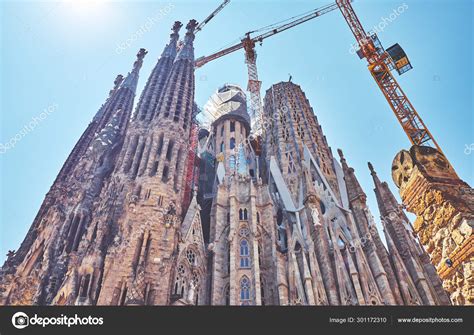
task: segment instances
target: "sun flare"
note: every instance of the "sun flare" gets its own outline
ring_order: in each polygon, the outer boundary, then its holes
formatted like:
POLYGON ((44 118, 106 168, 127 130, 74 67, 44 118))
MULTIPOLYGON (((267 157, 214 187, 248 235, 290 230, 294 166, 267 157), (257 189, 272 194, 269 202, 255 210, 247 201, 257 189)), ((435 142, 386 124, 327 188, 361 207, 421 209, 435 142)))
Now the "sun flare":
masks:
POLYGON ((105 0, 65 0, 65 3, 72 9, 79 12, 96 12, 102 8, 106 2, 105 0))

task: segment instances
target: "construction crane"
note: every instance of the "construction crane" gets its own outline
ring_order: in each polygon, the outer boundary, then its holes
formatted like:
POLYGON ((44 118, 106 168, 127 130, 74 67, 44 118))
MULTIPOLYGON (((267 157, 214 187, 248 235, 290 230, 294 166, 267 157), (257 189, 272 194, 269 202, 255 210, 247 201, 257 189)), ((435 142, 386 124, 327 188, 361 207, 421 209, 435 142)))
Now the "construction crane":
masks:
POLYGON ((360 58, 366 58, 369 70, 388 102, 399 122, 413 145, 424 145, 435 147, 439 152, 443 153, 441 149, 394 77, 391 72, 394 68, 401 75, 412 68, 407 56, 400 46, 396 44, 386 50, 382 46, 376 34, 374 33, 366 33, 361 24, 349 0, 335 0, 356 39, 360 49, 357 52, 360 58))
POLYGON ((259 81, 256 63, 256 56, 255 45, 258 41, 260 43, 265 39, 310 20, 334 10, 338 8, 338 4, 334 3, 314 10, 287 23, 278 26, 272 25, 270 30, 252 38, 251 34, 257 32, 253 31, 246 33, 244 38, 238 43, 208 56, 201 57, 195 60, 195 67, 199 68, 211 61, 219 58, 241 49, 245 50, 245 61, 247 65, 248 75, 248 84, 247 89, 250 94, 250 111, 252 122, 252 131, 255 136, 261 136, 263 130, 262 125, 264 124, 260 91, 261 85, 261 81, 259 81))
POLYGON ((198 32, 211 20, 231 1, 229 0, 225 0, 222 4, 217 7, 212 13, 197 26, 194 32, 196 33, 198 32))

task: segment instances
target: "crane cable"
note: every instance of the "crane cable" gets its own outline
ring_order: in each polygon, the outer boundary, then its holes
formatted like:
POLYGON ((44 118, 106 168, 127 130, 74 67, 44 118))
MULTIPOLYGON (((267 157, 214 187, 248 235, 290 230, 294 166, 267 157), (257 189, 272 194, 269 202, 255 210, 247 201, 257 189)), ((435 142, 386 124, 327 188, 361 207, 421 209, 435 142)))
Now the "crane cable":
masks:
MULTIPOLYGON (((247 32, 246 35, 247 35, 264 31, 269 31, 273 29, 274 27, 278 27, 282 25, 284 23, 290 21, 296 20, 296 19, 307 15, 317 10, 318 9, 314 9, 303 13, 274 23, 260 28, 258 29, 247 32)), ((236 39, 217 50, 217 52, 221 51, 241 41, 244 38, 240 38, 236 39)))

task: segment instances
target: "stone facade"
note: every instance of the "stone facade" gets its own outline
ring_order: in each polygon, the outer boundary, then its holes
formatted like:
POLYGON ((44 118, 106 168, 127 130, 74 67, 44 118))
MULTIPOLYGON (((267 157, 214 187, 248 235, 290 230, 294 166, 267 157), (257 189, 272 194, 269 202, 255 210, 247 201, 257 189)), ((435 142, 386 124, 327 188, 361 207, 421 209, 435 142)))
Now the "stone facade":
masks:
MULTIPOLYGON (((107 100, 79 140, 47 195, 28 233, 18 251, 10 253, 0 273, 0 304, 7 305, 411 305, 436 305, 450 303, 429 258, 410 230, 410 224, 384 183, 380 183, 372 169, 387 242, 383 243, 366 203, 366 196, 341 150, 340 163, 335 160, 314 112, 300 87, 292 82, 277 83, 267 90, 264 102, 265 137, 256 139, 251 136, 251 119, 247 111, 246 94, 237 86, 227 84, 217 91, 218 118, 198 132, 197 162, 194 167, 189 152, 197 109, 194 100, 194 33, 197 23, 192 19, 187 25, 183 43, 178 42, 181 23, 175 23, 169 40, 149 77, 133 114, 132 109, 140 69, 146 50, 140 49, 132 71, 124 78, 118 75, 107 100), (193 168, 197 177, 189 180, 193 168)), ((470 224, 465 214, 473 203, 453 203, 451 197, 443 203, 443 213, 461 216, 452 239, 462 247, 448 251, 454 268, 469 250, 470 224)), ((419 240, 431 251, 440 249, 422 233, 419 240)), ((416 221, 414 231, 423 232, 427 223, 416 221)), ((462 298, 469 281, 472 276, 463 279, 462 298)), ((448 279, 449 268, 437 272, 448 279)), ((438 201, 437 192, 432 200, 427 195, 425 201, 438 201)), ((459 191, 467 188, 460 182, 459 191)))
POLYGON ((413 230, 418 234, 421 243, 429 254, 431 261, 443 283, 443 287, 450 295, 452 303, 456 305, 474 305, 474 242, 472 232, 474 224, 474 190, 459 178, 444 156, 435 149, 421 146, 413 146, 409 151, 403 150, 397 154, 392 165, 392 177, 399 189, 402 200, 407 210, 417 215, 413 230))
MULTIPOLYGON (((47 195, 26 237, 18 251, 9 253, 9 257, 2 268, 0 286, 0 304, 50 304, 55 302, 72 304, 79 303, 85 292, 79 288, 81 284, 88 280, 90 292, 97 288, 99 277, 93 270, 86 273, 81 264, 85 256, 85 250, 98 235, 96 218, 101 209, 99 202, 100 195, 116 163, 131 115, 139 71, 146 51, 142 48, 137 56, 133 69, 125 78, 118 76, 106 102, 100 109, 71 153, 47 195), (55 298, 64 281, 77 294, 67 297, 55 298)), ((90 260, 92 264, 97 261, 95 254, 90 260)), ((114 199, 104 199, 105 203, 114 199)))

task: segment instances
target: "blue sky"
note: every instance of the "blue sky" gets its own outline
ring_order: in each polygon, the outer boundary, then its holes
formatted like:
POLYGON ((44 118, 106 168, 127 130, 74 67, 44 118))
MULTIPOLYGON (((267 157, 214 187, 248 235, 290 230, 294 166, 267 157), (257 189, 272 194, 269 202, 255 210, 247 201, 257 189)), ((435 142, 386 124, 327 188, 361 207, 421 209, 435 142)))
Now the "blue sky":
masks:
MULTIPOLYGON (((48 190, 70 151, 106 97, 116 75, 130 70, 138 49, 144 46, 149 52, 144 62, 139 83, 139 93, 167 40, 173 21, 179 20, 185 23, 192 18, 203 20, 221 1, 136 1, 106 2, 98 0, 70 0, 61 2, 29 1, 2 1, 0 9, 1 71, 0 91, 1 125, 0 143, 4 144, 17 136, 15 146, 0 154, 0 263, 8 249, 18 249, 48 190), (149 18, 156 17, 162 8, 166 13, 124 50, 118 50, 117 46, 131 38, 149 18), (33 128, 25 132, 24 127, 30 125, 32 118, 37 118, 33 128)), ((365 62, 349 52, 354 38, 340 12, 334 11, 268 39, 257 49, 259 74, 262 81, 262 96, 272 84, 286 80, 290 72, 294 82, 301 85, 316 113, 335 155, 337 148, 342 148, 349 163, 353 167, 367 195, 371 211, 378 217, 372 181, 366 164, 370 159, 382 180, 388 181, 393 191, 397 193, 390 176, 391 161, 398 151, 409 146, 409 142, 366 68, 365 62)), ((472 185, 474 154, 465 149, 473 145, 473 25, 474 6, 472 1, 372 1, 354 1, 353 6, 366 30, 386 21, 379 37, 385 47, 398 43, 406 50, 414 68, 398 80, 462 179, 472 185), (389 23, 386 18, 401 5, 405 10, 389 23)), ((233 1, 200 32, 195 41, 195 57, 209 54, 238 40, 244 33, 324 5, 330 1, 233 1)), ((226 81, 246 87, 246 71, 243 52, 239 51, 208 64, 196 71, 196 102, 202 106, 213 92, 226 81)))

